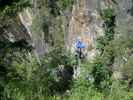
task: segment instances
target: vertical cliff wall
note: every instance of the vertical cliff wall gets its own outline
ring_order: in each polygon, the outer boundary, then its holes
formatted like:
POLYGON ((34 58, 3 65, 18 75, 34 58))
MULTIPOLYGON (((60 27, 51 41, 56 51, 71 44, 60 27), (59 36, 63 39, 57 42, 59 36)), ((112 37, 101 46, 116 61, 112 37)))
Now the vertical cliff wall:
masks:
POLYGON ((38 28, 40 28, 40 24, 43 23, 43 21, 42 23, 43 18, 39 16, 39 9, 38 5, 41 5, 39 4, 38 3, 39 0, 31 0, 31 3, 32 7, 27 8, 23 10, 24 11, 20 13, 19 16, 20 19, 22 24, 24 25, 27 31, 29 36, 30 36, 30 39, 29 43, 31 43, 34 49, 33 52, 34 50, 35 55, 39 57, 40 55, 40 58, 43 54, 44 55, 45 50, 46 46, 45 48, 46 45, 44 37, 44 33, 41 31, 43 30, 38 28), (35 18, 39 19, 40 22, 39 22, 37 26, 36 24, 34 28, 33 25, 34 23, 35 25, 34 21, 35 18), (40 29, 38 30, 40 31, 35 31, 36 29, 40 29))
POLYGON ((50 15, 49 16, 48 10, 50 9, 43 9, 40 11, 38 10, 42 8, 42 4, 38 4, 37 0, 31 0, 32 2, 33 7, 31 8, 27 8, 22 12, 21 12, 17 18, 7 22, 12 23, 7 26, 3 28, 3 26, 0 26, 1 30, 1 33, 5 33, 0 37, 1 40, 5 38, 6 38, 12 41, 16 41, 18 40, 25 39, 29 41, 33 46, 35 51, 38 55, 43 55, 47 47, 47 41, 55 40, 59 40, 61 39, 64 33, 64 36, 62 40, 64 40, 64 45, 73 52, 74 50, 74 44, 76 39, 79 37, 86 46, 84 52, 91 56, 94 56, 95 52, 96 38, 104 33, 103 27, 103 21, 100 16, 99 13, 101 10, 106 8, 110 6, 110 7, 115 8, 116 16, 116 20, 117 32, 122 33, 126 31, 128 31, 128 33, 132 34, 133 30, 132 31, 133 17, 133 1, 131 0, 117 0, 115 3, 114 0, 75 0, 74 4, 73 5, 72 12, 68 11, 64 12, 64 15, 61 15, 57 17, 56 18, 50 15), (44 26, 49 28, 45 30, 43 30, 47 32, 45 32, 37 25, 34 27, 32 27, 35 18, 39 19, 38 23, 41 24, 46 21, 46 22, 49 23, 44 26), (39 32, 35 32, 33 28, 38 28, 39 32), (40 16, 40 13, 44 13, 44 16, 40 16), (47 35, 49 34, 50 36, 47 35), (54 36, 56 37, 51 37, 54 36))
MULTIPOLYGON (((87 55, 89 51, 89 55, 88 57, 94 56, 95 52, 96 38, 101 35, 103 34, 103 30, 102 26, 103 24, 103 20, 100 18, 99 11, 107 7, 110 2, 111 4, 110 0, 100 0, 102 1, 96 0, 78 0, 74 2, 72 11, 72 15, 69 15, 71 13, 68 11, 64 12, 65 15, 62 15, 65 17, 57 17, 59 18, 57 19, 62 18, 63 22, 64 23, 60 23, 62 27, 60 27, 60 30, 64 30, 64 44, 67 48, 72 50, 73 53, 74 49, 74 46, 73 48, 74 43, 77 38, 80 38, 82 41, 86 46, 86 47, 84 50, 84 51, 87 55), (71 20, 70 17, 71 16, 71 20)), ((39 33, 32 31, 35 29, 31 29, 32 23, 35 16, 38 16, 38 18, 38 19, 42 19, 42 17, 39 17, 38 14, 39 16, 40 11, 38 9, 40 8, 36 5, 40 5, 41 4, 37 4, 37 2, 33 0, 35 2, 32 2, 34 7, 32 8, 34 9, 25 9, 19 16, 21 20, 21 21, 27 30, 31 39, 33 45, 35 49, 35 53, 36 51, 38 55, 43 55, 45 51, 46 47, 47 49, 45 41, 48 41, 44 32, 40 29, 39 33)), ((54 19, 56 23, 51 22, 53 23, 51 24, 50 22, 49 22, 51 26, 48 26, 50 30, 47 31, 51 34, 56 34, 57 31, 60 32, 62 31, 58 31, 59 26, 58 28, 57 22, 56 22, 57 18, 55 19, 54 19), (55 24, 53 28, 52 24, 54 24, 55 24), (54 31, 53 29, 54 27, 54 31)), ((61 35, 61 33, 60 33, 56 35, 58 35, 59 38, 61 35)), ((48 20, 46 19, 45 19, 43 20, 48 20)), ((40 23, 42 23, 41 21, 40 23)), ((59 24, 59 21, 58 22, 59 24)))
POLYGON ((117 30, 118 28, 117 32, 121 34, 125 34, 130 33, 128 34, 133 34, 133 27, 132 29, 133 21, 133 0, 117 0, 118 4, 115 9, 117 15, 116 16, 116 20, 117 30))
POLYGON ((103 34, 103 30, 102 26, 103 22, 101 18, 100 17, 98 10, 102 9, 101 8, 101 2, 100 2, 97 0, 77 0, 79 1, 74 4, 76 5, 73 5, 72 16, 71 20, 70 21, 69 27, 68 44, 68 48, 72 50, 73 52, 74 48, 73 46, 75 41, 78 38, 80 38, 83 43, 84 43, 86 47, 85 46, 85 51, 83 52, 90 52, 88 56, 94 56, 96 38, 101 35, 103 34))

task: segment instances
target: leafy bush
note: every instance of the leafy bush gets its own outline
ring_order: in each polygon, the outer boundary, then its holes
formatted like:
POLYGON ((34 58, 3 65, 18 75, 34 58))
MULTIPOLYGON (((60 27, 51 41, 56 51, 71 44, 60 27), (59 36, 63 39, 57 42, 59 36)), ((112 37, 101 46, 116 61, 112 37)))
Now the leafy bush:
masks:
POLYGON ((0 99, 5 100, 21 100, 19 99, 25 100, 30 99, 34 100, 38 99, 41 100, 41 98, 47 98, 48 95, 51 95, 50 88, 53 80, 52 77, 48 71, 41 65, 40 66, 34 56, 29 55, 32 49, 28 45, 25 41, 17 41, 19 42, 11 43, 0 42, 0 64, 0 99))
POLYGON ((1 5, 0 8, 0 12, 1 18, 7 16, 13 17, 16 16, 18 12, 22 11, 25 7, 29 7, 30 5, 30 4, 29 0, 8 0, 4 1, 6 0, 1 0, 0 5, 1 5))
POLYGON ((128 81, 129 88, 130 90, 133 85, 132 81, 133 79, 131 76, 133 75, 132 67, 133 63, 132 62, 133 58, 132 54, 133 40, 133 35, 129 34, 122 34, 113 41, 112 42, 113 48, 114 46, 115 55, 115 59, 116 57, 114 67, 116 68, 113 68, 117 71, 121 72, 121 78, 122 76, 124 81, 128 81))
POLYGON ((123 87, 126 87, 120 84, 122 83, 118 83, 120 82, 117 80, 115 81, 114 81, 111 87, 111 89, 110 94, 105 98, 108 100, 132 100, 133 98, 133 93, 129 91, 125 91, 127 90, 123 87))
POLYGON ((13 67, 12 70, 14 67, 15 72, 12 73, 10 70, 9 75, 11 75, 17 73, 19 76, 21 78, 17 78, 18 76, 14 76, 9 78, 9 81, 5 87, 4 92, 4 98, 10 99, 13 100, 20 100, 20 97, 23 100, 28 100, 26 99, 34 100, 39 99, 37 100, 42 100, 42 98, 48 98, 48 97, 50 94, 50 86, 52 83, 52 79, 49 72, 42 66, 39 65, 36 61, 35 59, 31 60, 31 57, 30 60, 24 60, 20 62, 19 63, 15 61, 11 67, 13 67))
POLYGON ((61 14, 62 12, 68 8, 72 8, 72 3, 73 5, 74 0, 59 0, 53 1, 55 0, 50 0, 48 3, 48 5, 50 9, 50 13, 55 16, 57 16, 61 14))
POLYGON ((110 73, 106 68, 103 61, 102 62, 102 58, 97 58, 94 62, 92 68, 93 66, 92 71, 91 73, 94 79, 94 84, 93 82, 94 86, 99 90, 108 92, 106 91, 108 91, 108 88, 109 90, 112 83, 111 78, 110 80, 111 74, 110 73))
POLYGON ((56 73, 52 75, 55 75, 53 76, 55 80, 55 84, 57 84, 52 87, 53 89, 53 93, 63 93, 70 88, 70 85, 72 81, 72 77, 74 72, 73 71, 73 67, 75 64, 75 60, 73 55, 69 52, 64 49, 65 48, 59 47, 55 47, 55 48, 51 50, 46 54, 45 53, 44 60, 42 61, 44 65, 45 66, 51 70, 53 74, 53 72, 57 72, 56 73))
POLYGON ((85 100, 89 100, 87 99, 94 100, 99 100, 103 98, 103 95, 97 91, 93 88, 91 86, 87 80, 79 79, 74 81, 74 86, 71 88, 73 89, 68 92, 68 97, 67 94, 65 98, 62 99, 67 100, 83 100, 81 99, 85 100))
POLYGON ((105 28, 104 36, 99 37, 97 40, 97 49, 99 50, 100 54, 97 55, 97 59, 96 57, 95 60, 93 64, 92 74, 94 78, 94 86, 98 89, 102 90, 106 90, 110 89, 111 83, 112 70, 111 66, 113 65, 115 57, 114 52, 113 45, 112 47, 111 43, 114 38, 114 35, 115 31, 114 33, 115 21, 115 16, 113 10, 114 9, 106 9, 102 11, 101 15, 104 20, 104 30, 105 28))
POLYGON ((51 68, 55 68, 59 66, 60 65, 64 65, 66 67, 73 67, 73 66, 75 63, 74 57, 71 53, 67 51, 62 47, 58 46, 60 47, 54 47, 54 49, 51 49, 45 56, 44 60, 44 64, 50 67, 51 68))

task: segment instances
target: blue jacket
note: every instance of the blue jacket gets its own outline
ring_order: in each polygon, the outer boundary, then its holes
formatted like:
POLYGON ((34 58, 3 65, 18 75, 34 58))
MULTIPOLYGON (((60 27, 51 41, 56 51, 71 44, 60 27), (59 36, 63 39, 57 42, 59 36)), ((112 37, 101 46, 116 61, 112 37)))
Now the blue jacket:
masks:
POLYGON ((77 40, 75 44, 76 49, 80 49, 85 48, 85 44, 83 43, 79 40, 77 40))

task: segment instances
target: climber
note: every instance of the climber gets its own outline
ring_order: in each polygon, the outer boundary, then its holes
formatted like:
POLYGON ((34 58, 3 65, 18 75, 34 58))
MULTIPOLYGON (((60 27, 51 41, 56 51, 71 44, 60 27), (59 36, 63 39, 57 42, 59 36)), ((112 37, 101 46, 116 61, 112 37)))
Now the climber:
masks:
POLYGON ((74 43, 75 52, 76 54, 75 53, 76 59, 76 67, 75 65, 73 69, 74 71, 73 77, 76 78, 80 75, 80 70, 81 62, 81 58, 82 60, 84 56, 83 52, 83 48, 85 48, 85 44, 81 41, 80 37, 76 39, 74 43))
POLYGON ((83 58, 83 53, 82 49, 85 48, 85 44, 82 42, 81 41, 79 38, 75 41, 75 48, 76 56, 81 59, 83 58))

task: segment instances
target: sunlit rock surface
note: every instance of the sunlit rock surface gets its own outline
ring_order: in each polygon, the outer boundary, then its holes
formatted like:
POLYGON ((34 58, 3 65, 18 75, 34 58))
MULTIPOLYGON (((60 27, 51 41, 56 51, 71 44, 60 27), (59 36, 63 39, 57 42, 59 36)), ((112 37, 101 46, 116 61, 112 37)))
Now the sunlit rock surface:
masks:
MULTIPOLYGON (((76 39, 79 38, 80 38, 82 42, 86 45, 86 47, 83 51, 87 54, 88 58, 93 58, 95 55, 96 49, 95 51, 96 42, 96 38, 104 33, 103 26, 103 21, 100 16, 99 13, 101 10, 106 8, 109 6, 115 8, 116 16, 116 21, 117 31, 120 33, 127 31, 128 31, 129 35, 133 33, 132 23, 133 25, 133 1, 131 0, 117 0, 116 3, 113 3, 113 0, 75 0, 72 11, 72 14, 69 21, 64 19, 64 24, 66 25, 62 25, 64 28, 64 34, 65 46, 73 52, 74 52, 74 46, 73 48, 76 39), (119 30, 120 28, 121 30, 121 31, 119 30)), ((8 40, 12 42, 15 41, 19 40, 24 39, 33 45, 35 50, 38 55, 43 55, 47 46, 45 38, 44 33, 41 32, 39 33, 34 32, 32 28, 30 27, 32 26, 34 17, 39 13, 36 6, 37 6, 37 2, 33 1, 34 6, 31 10, 31 8, 25 9, 22 13, 21 12, 17 18, 7 22, 11 23, 7 26, 5 24, 3 28, 3 26, 0 26, 0 30, 1 32, 0 36, 0 40, 8 40)))
POLYGON ((96 38, 101 35, 103 35, 103 28, 102 26, 103 22, 101 18, 100 17, 98 10, 102 9, 101 8, 100 5, 101 7, 101 2, 100 2, 96 0, 79 0, 79 2, 78 2, 73 6, 72 17, 70 21, 69 27, 68 44, 68 48, 72 50, 74 53, 74 49, 73 45, 76 39, 79 38, 80 38, 80 40, 84 43, 86 47, 85 47, 84 51, 88 56, 88 58, 93 58, 94 54, 95 55, 94 51, 95 53, 96 38))
POLYGON ((23 24, 22 24, 20 19, 19 18, 18 16, 17 18, 15 18, 8 20, 4 23, 1 25, 0 26, 0 41, 4 41, 5 42, 6 41, 13 42, 17 41, 22 40, 30 41, 30 36, 28 34, 27 30, 23 24))

